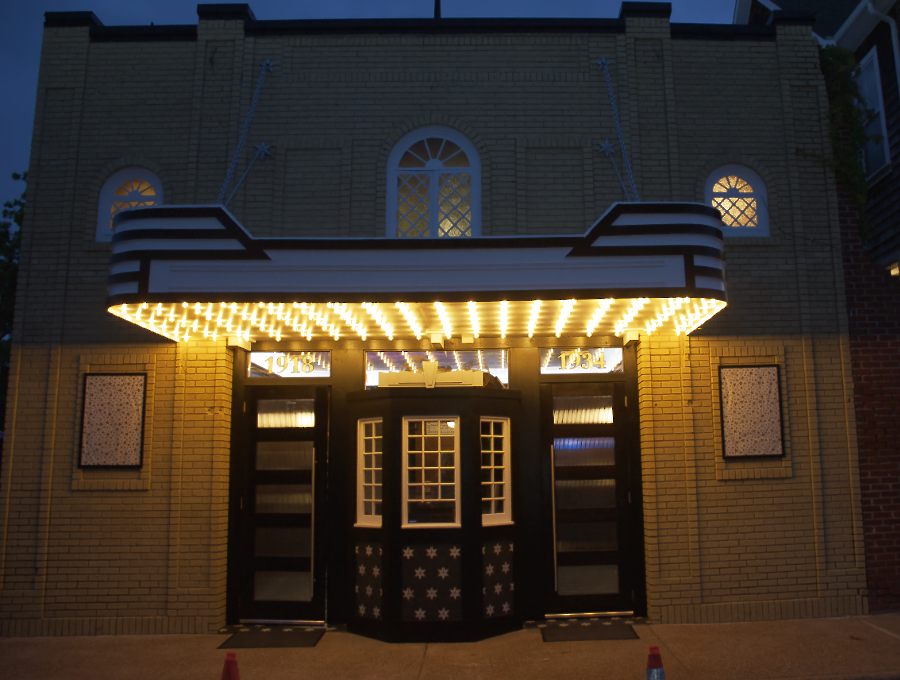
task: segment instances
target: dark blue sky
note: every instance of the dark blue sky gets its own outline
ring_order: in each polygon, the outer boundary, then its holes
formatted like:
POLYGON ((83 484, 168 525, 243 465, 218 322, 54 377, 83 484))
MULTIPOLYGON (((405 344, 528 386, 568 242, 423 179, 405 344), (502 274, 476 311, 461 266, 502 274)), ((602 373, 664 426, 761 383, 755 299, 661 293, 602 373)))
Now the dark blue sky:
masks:
MULTIPOLYGON (((28 164, 40 54, 43 17, 44 11, 93 11, 105 25, 179 24, 197 24, 196 3, 183 0, 1 0, 0 5, 0 23, 4 28, 4 38, 0 48, 0 131, 0 202, 20 195, 22 184, 9 179, 11 172, 25 170, 28 164)), ((256 0, 249 3, 258 19, 431 17, 433 13, 433 0, 330 0, 323 2, 276 0, 256 0)), ((614 17, 618 15, 621 0, 442 0, 442 16, 447 17, 614 17)), ((735 0, 672 0, 672 22, 731 23, 735 0)))

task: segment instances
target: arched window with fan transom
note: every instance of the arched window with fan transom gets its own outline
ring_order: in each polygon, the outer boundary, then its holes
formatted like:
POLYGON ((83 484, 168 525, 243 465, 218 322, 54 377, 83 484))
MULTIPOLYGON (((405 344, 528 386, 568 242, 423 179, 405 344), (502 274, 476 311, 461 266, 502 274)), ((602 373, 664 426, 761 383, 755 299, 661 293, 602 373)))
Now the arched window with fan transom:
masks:
POLYGON ((107 179, 101 190, 98 205, 96 233, 96 242, 110 242, 113 234, 113 218, 122 210, 163 204, 162 184, 157 176, 144 168, 128 168, 116 172, 107 179))
POLYGON ((768 205, 766 187, 759 175, 747 167, 738 165, 727 165, 719 168, 707 178, 705 190, 705 202, 719 210, 725 228, 723 232, 725 236, 769 236, 768 205))
POLYGON ((472 143, 458 131, 443 126, 428 126, 414 131, 404 136, 393 149, 388 160, 387 217, 386 234, 390 237, 445 238, 477 236, 481 235, 481 206, 480 159, 472 143))

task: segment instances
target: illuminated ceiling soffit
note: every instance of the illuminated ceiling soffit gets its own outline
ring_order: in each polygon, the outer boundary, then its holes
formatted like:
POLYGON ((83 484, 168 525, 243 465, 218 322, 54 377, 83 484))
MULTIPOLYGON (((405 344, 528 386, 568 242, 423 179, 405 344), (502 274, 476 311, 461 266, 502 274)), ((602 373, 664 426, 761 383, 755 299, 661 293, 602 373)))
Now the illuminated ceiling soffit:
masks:
POLYGON ((232 336, 243 341, 282 340, 443 338, 619 335, 632 329, 647 333, 689 333, 725 307, 726 293, 721 226, 717 211, 702 204, 666 203, 616 203, 583 236, 493 237, 431 240, 380 238, 358 239, 299 238, 293 239, 255 239, 222 206, 165 206, 127 211, 117 216, 109 281, 109 312, 175 341, 232 336))

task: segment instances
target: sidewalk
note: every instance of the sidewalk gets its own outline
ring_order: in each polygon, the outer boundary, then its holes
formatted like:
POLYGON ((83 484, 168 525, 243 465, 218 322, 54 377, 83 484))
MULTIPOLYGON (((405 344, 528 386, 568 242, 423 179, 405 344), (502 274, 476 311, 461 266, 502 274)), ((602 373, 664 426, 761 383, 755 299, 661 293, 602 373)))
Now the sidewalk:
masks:
MULTIPOLYGON (((387 644, 343 632, 328 632, 314 649, 236 649, 241 680, 393 679, 402 680, 489 679, 644 680, 648 646, 659 646, 668 680, 770 680, 790 678, 817 679, 900 679, 900 613, 873 616, 732 624, 634 626, 640 640, 554 643, 543 643, 538 629, 526 629, 477 643, 431 644, 387 644)), ((108 680, 220 680, 226 651, 216 649, 226 637, 221 635, 158 635, 152 636, 25 638, 0 639, 0 675, 11 680, 108 680)))

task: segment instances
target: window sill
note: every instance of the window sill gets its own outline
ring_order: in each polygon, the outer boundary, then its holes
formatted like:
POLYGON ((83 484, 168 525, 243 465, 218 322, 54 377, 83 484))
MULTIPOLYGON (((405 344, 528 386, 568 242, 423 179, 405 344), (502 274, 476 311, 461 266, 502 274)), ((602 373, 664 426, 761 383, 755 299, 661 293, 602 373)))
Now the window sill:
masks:
POLYGON ((461 528, 461 523, 424 524, 426 523, 420 524, 402 524, 401 529, 431 529, 454 528, 461 528))
POLYGON ((482 525, 483 527, 502 526, 514 526, 515 522, 511 520, 507 520, 491 522, 485 522, 483 517, 482 525))

